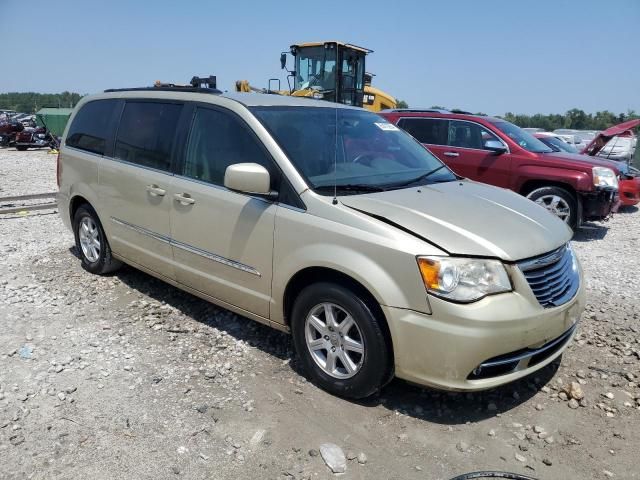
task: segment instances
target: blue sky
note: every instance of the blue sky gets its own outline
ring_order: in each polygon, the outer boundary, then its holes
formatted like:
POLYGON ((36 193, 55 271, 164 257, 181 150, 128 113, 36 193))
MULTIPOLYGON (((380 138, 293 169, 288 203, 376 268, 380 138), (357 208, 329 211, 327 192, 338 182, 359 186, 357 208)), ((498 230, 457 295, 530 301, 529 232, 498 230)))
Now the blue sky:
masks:
POLYGON ((0 29, 4 44, 0 74, 0 92, 15 91, 57 92, 66 90, 89 94, 106 88, 151 85, 154 80, 186 82, 194 75, 217 74, 219 88, 232 90, 236 79, 248 79, 254 86, 266 86, 270 77, 286 79, 279 67, 279 54, 292 43, 331 39, 339 39, 375 50, 367 59, 367 70, 376 73, 374 84, 415 107, 437 105, 493 114, 516 113, 557 113, 575 107, 590 112, 607 109, 615 112, 640 111, 640 0, 430 1, 339 1, 299 2, 172 0, 137 1, 131 0, 0 0, 0 29))

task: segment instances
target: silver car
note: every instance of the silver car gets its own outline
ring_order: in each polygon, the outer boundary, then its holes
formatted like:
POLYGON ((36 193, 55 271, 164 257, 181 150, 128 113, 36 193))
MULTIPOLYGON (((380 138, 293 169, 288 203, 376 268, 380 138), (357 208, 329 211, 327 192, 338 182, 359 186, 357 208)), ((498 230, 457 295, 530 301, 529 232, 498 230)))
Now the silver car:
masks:
POLYGON ((58 167, 60 215, 75 236, 84 269, 102 275, 126 263, 224 308, 291 334, 300 359, 310 379, 334 394, 354 398, 367 397, 383 387, 394 375, 413 382, 451 390, 480 390, 507 383, 544 367, 560 355, 571 340, 584 305, 584 290, 580 265, 569 244, 572 233, 564 223, 534 203, 510 191, 459 178, 414 139, 371 111, 309 99, 257 94, 222 94, 217 90, 175 87, 112 91, 84 98, 73 112, 63 138, 58 167))

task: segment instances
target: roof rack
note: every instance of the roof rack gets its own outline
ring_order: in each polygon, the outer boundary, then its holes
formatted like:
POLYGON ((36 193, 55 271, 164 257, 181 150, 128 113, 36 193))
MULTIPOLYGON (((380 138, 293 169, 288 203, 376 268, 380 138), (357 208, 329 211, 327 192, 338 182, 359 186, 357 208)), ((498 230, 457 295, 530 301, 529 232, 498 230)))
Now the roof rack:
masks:
POLYGON ((158 81, 154 82, 154 86, 150 87, 140 87, 113 89, 108 89, 103 92, 112 92, 137 91, 177 91, 201 93, 220 94, 223 92, 216 88, 217 77, 212 75, 208 77, 201 77, 193 76, 189 84, 181 84, 165 83, 158 81))
POLYGON ((394 109, 387 109, 380 111, 383 113, 392 113, 396 112, 409 113, 440 113, 444 114, 451 113, 450 111, 444 109, 422 108, 396 108, 394 109))

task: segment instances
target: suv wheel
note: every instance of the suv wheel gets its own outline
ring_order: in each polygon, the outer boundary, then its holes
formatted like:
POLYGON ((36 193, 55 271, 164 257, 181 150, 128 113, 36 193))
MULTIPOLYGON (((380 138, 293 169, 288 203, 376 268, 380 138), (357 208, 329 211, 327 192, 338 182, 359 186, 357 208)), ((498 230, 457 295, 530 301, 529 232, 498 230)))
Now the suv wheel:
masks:
POLYGON ((530 192, 527 196, 527 198, 546 208, 551 213, 555 215, 566 223, 575 231, 578 222, 577 213, 577 203, 576 199, 571 193, 564 189, 559 187, 541 187, 530 192))
POLYGON ((96 213, 90 206, 85 204, 79 207, 75 213, 73 222, 75 238, 76 248, 80 255, 82 263, 82 267, 88 271, 95 274, 105 274, 117 270, 122 263, 112 257, 111 250, 106 238, 104 231, 96 213))
POLYGON ((296 350, 306 372, 314 383, 333 394, 351 398, 364 398, 378 391, 391 379, 392 369, 391 349, 380 322, 364 300, 345 287, 331 283, 318 283, 305 288, 296 299, 292 312, 292 332, 296 350))

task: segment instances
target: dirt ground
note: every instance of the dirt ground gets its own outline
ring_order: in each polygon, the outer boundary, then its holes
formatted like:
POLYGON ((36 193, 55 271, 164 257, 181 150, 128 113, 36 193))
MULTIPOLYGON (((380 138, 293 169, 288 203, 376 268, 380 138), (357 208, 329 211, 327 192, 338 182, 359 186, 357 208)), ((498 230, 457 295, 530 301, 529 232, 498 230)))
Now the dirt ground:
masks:
MULTIPOLYGON (((640 478, 638 459, 640 440, 640 254, 640 210, 631 207, 605 223, 592 224, 580 231, 573 242, 586 272, 588 303, 575 340, 558 363, 514 384, 477 394, 443 393, 394 380, 379 396, 360 403, 332 397, 306 381, 299 373, 290 337, 211 305, 127 266, 112 276, 98 277, 83 271, 75 254, 72 238, 55 211, 0 216, 0 479, 317 479, 334 478, 317 451, 326 441, 340 446, 349 458, 343 479, 446 479, 471 470, 492 469, 514 471, 542 479, 640 478), (571 401, 562 388, 574 382, 571 401)), ((55 190, 55 156, 42 151, 22 152, 0 149, 0 196, 55 190)))

